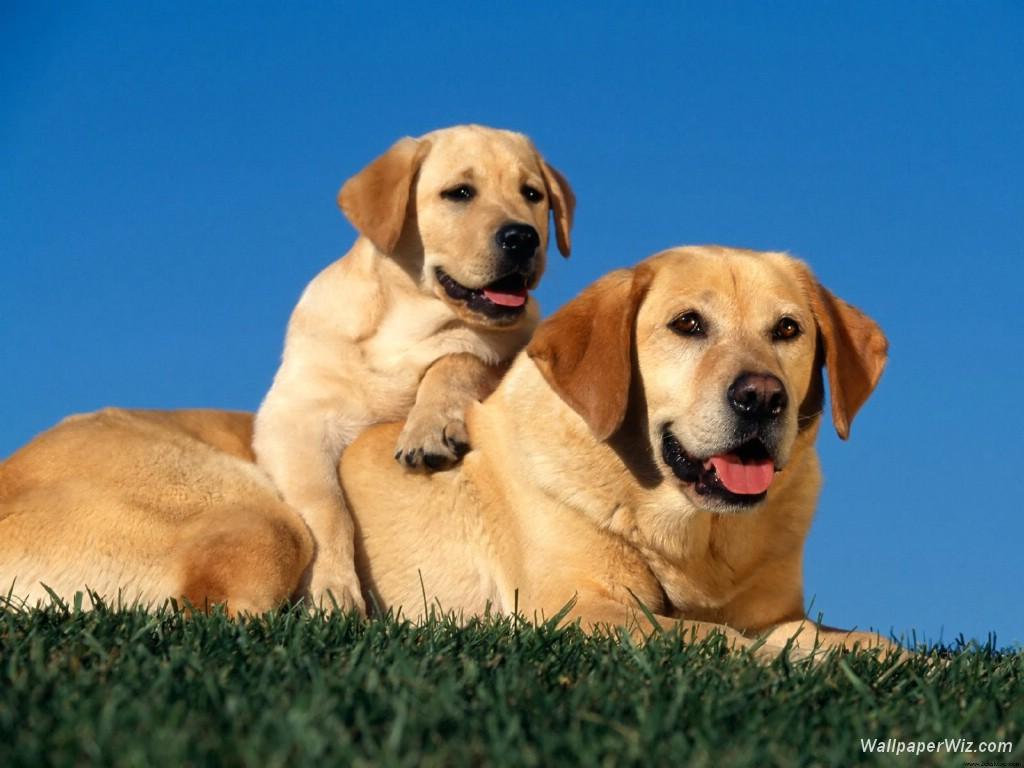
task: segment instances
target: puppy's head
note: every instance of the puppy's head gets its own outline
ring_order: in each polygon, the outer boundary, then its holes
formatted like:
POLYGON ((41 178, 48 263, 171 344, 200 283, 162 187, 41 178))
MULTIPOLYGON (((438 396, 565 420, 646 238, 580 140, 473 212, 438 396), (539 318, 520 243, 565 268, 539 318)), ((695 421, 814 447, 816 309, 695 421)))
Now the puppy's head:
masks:
POLYGON ((877 384, 886 360, 887 341, 874 321, 822 288, 802 263, 783 254, 706 247, 675 249, 601 279, 539 327, 528 350, 552 388, 584 418, 597 440, 607 440, 622 427, 632 397, 660 474, 677 485, 696 508, 716 512, 734 512, 754 508, 767 498, 776 473, 785 470, 799 435, 815 425, 823 402, 822 366, 828 373, 834 426, 842 438, 848 437, 851 420, 877 384))
POLYGON ((543 160, 528 139, 521 134, 475 126, 459 126, 430 133, 418 139, 402 139, 341 188, 338 202, 351 223, 381 251, 394 257, 418 282, 423 291, 436 295, 468 323, 488 327, 515 328, 525 316, 530 290, 536 286, 545 268, 550 213, 553 217, 558 247, 568 257, 575 198, 565 178, 543 160))

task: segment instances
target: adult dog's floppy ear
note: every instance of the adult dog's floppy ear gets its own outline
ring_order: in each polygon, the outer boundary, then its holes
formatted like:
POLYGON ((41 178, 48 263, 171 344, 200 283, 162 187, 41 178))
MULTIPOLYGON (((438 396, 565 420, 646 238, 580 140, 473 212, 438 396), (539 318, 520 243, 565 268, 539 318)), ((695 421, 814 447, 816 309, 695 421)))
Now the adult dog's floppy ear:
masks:
POLYGON ((833 424, 839 436, 844 440, 849 437, 851 424, 854 417, 876 387, 887 361, 888 341, 878 324, 858 309, 836 297, 819 283, 806 267, 802 267, 802 281, 807 292, 819 332, 829 384, 833 424))
POLYGON ((563 257, 569 257, 571 250, 571 240, 570 235, 576 202, 574 193, 566 178, 556 169, 541 159, 542 173, 554 220, 558 248, 563 257))
POLYGON ((636 315, 650 282, 651 271, 642 266, 631 270, 619 270, 601 278, 540 325, 526 350, 554 391, 583 418, 596 438, 602 442, 615 433, 624 420, 628 404, 633 362, 632 350, 636 315))
POLYGON ((429 142, 404 137, 344 184, 338 195, 338 204, 352 225, 382 252, 392 253, 401 235, 414 178, 429 148, 429 142))

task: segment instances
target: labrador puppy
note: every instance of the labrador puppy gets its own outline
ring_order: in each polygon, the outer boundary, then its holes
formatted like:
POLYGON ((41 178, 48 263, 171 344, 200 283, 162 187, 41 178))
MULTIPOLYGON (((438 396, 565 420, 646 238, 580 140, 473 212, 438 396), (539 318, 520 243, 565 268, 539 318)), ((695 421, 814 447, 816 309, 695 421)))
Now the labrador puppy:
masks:
POLYGON ((568 257, 575 196, 564 177, 543 160, 525 135, 477 126, 460 126, 401 141, 341 187, 338 204, 361 235, 349 253, 319 274, 306 289, 290 319, 281 365, 256 417, 253 447, 259 464, 311 530, 317 547, 308 589, 315 604, 361 610, 365 609, 353 560, 353 526, 336 476, 340 454, 368 425, 406 420, 392 453, 405 467, 436 470, 458 461, 470 444, 463 419, 466 406, 489 393, 506 365, 531 337, 540 313, 529 293, 544 274, 549 214, 553 212, 558 248, 568 257))
MULTIPOLYGON (((804 264, 786 255, 711 247, 677 248, 600 279, 544 322, 490 398, 470 406, 466 426, 473 449, 458 466, 429 475, 409 472, 386 460, 404 428, 399 423, 369 428, 343 453, 341 483, 356 526, 356 559, 361 586, 374 603, 417 618, 434 605, 469 617, 490 610, 551 617, 572 600, 566 621, 578 620, 588 629, 611 626, 650 631, 649 621, 695 633, 724 632, 738 648, 761 636, 772 654, 793 639, 797 647, 886 644, 878 635, 818 628, 805 620, 801 560, 822 480, 814 442, 822 421, 826 379, 830 390, 832 423, 843 439, 880 378, 887 356, 887 339, 874 321, 821 286, 804 264)), ((230 612, 264 611, 295 594, 313 553, 310 534, 251 462, 249 416, 212 411, 168 413, 112 410, 70 419, 36 439, 0 466, 0 577, 20 598, 45 599, 42 581, 67 599, 87 585, 108 596, 185 597, 197 606, 225 602, 230 612)))

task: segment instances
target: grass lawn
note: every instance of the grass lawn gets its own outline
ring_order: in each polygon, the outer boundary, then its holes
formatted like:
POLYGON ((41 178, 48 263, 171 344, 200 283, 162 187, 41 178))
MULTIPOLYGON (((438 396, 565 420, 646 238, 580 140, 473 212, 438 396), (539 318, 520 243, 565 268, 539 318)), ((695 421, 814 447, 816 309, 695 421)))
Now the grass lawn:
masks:
POLYGON ((867 654, 831 656, 814 666, 780 660, 767 664, 726 652, 720 638, 701 644, 682 643, 677 634, 662 635, 641 646, 617 637, 588 638, 574 628, 535 627, 499 617, 459 624, 441 618, 419 627, 400 621, 311 616, 296 608, 237 623, 219 614, 188 619, 173 611, 111 610, 84 612, 58 607, 30 611, 0 610, 0 766, 97 765, 179 766, 190 765, 300 766, 367 765, 651 765, 892 764, 892 756, 862 753, 860 739, 1013 741, 1016 756, 937 753, 898 761, 908 765, 1020 764, 1024 731, 1024 652, 972 647, 933 650, 902 665, 867 654))

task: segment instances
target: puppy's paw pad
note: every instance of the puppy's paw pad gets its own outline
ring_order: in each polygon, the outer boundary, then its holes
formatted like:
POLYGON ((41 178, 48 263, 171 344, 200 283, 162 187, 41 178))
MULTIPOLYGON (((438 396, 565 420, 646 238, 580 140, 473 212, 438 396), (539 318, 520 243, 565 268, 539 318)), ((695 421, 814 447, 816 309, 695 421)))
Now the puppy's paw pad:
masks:
POLYGON ((424 453, 422 457, 423 464, 428 470, 435 471, 443 469, 451 463, 451 461, 448 456, 437 454, 424 453))
POLYGON ((418 416, 414 413, 410 416, 399 438, 395 455, 396 461, 411 469, 421 469, 427 471, 438 471, 456 464, 468 450, 468 434, 463 419, 450 419, 441 414, 426 416, 418 416))
POLYGON ((451 421, 445 426, 444 433, 444 442, 451 452, 460 460, 470 449, 468 431, 464 422, 460 419, 451 421))

